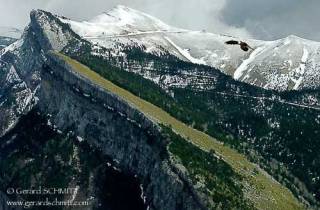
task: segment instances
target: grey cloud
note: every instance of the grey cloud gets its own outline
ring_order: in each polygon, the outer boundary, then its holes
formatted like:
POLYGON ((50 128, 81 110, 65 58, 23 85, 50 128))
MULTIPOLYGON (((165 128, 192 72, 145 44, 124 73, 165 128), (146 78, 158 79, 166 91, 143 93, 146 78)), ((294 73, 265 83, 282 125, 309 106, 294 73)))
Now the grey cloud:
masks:
POLYGON ((89 19, 101 13, 109 10, 116 5, 121 4, 143 11, 159 18, 165 22, 172 25, 189 29, 198 30, 206 29, 215 33, 227 34, 236 36, 251 37, 262 39, 273 39, 282 37, 292 33, 300 36, 318 40, 320 41, 320 30, 317 26, 317 20, 320 15, 317 10, 320 6, 320 1, 316 0, 300 1, 302 0, 161 0, 163 1, 155 0, 0 0, 0 26, 15 26, 22 28, 28 23, 30 10, 38 8, 43 9, 78 20, 82 20, 89 19))
POLYGON ((246 36, 250 36, 245 29, 229 26, 220 21, 219 14, 224 4, 225 0, 164 0, 160 1, 156 0, 9 0, 0 0, 0 9, 1 11, 0 26, 17 26, 22 29, 27 23, 30 10, 36 8, 43 9, 78 20, 83 20, 91 18, 105 11, 109 10, 116 5, 121 4, 146 12, 159 18, 169 24, 189 29, 198 30, 206 29, 216 33, 223 33, 233 35, 246 36))
POLYGON ((320 41, 320 30, 319 23, 320 15, 319 11, 320 5, 320 0, 309 0, 307 1, 295 0, 242 0, 227 0, 226 4, 221 14, 223 18, 222 21, 228 24, 246 28, 255 38, 264 39, 278 39, 292 34, 306 38, 320 41))

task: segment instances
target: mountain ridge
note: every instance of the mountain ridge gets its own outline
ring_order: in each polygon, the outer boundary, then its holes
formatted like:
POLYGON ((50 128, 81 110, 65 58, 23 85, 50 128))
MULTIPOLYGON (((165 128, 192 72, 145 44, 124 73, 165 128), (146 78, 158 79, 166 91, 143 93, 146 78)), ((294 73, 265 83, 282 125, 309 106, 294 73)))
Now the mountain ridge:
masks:
POLYGON ((219 69, 223 72, 241 81, 261 87, 269 89, 273 89, 282 91, 296 89, 301 89, 318 88, 320 77, 319 67, 317 63, 320 59, 320 43, 314 41, 303 39, 293 35, 273 41, 266 41, 250 39, 245 39, 209 33, 202 31, 194 31, 176 28, 168 25, 159 20, 144 13, 124 6, 119 6, 106 13, 97 17, 98 21, 88 21, 79 22, 62 19, 63 22, 71 25, 71 28, 83 38, 91 42, 107 48, 115 48, 115 43, 120 43, 126 45, 136 44, 146 47, 146 52, 151 52, 157 54, 161 53, 165 50, 174 55, 186 61, 208 65, 219 69), (255 50, 247 52, 244 52, 236 46, 228 46, 224 43, 230 39, 234 39, 247 42, 255 50), (300 67, 301 63, 300 61, 303 56, 304 50, 308 50, 310 58, 308 57, 304 63, 308 63, 302 71, 300 67), (108 21, 104 22, 102 17, 105 17, 108 21), (242 74, 239 74, 239 68, 242 69, 242 74), (275 62, 271 61, 275 58, 279 59, 275 62), (245 63, 247 68, 242 68, 245 63))

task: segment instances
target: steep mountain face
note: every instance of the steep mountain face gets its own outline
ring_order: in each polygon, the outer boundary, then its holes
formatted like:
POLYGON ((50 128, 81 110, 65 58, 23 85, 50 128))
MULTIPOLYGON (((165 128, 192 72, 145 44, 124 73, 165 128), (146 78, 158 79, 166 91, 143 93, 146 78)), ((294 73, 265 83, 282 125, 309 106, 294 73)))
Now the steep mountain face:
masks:
POLYGON ((96 17, 91 20, 82 22, 78 22, 62 18, 61 21, 70 24, 73 30, 83 38, 102 47, 117 49, 119 45, 130 46, 145 46, 145 52, 150 52, 156 54, 169 53, 178 57, 183 60, 194 63, 208 65, 216 68, 238 80, 264 88, 284 91, 285 90, 293 90, 315 88, 319 87, 320 75, 318 63, 320 59, 320 44, 316 42, 305 40, 295 36, 290 36, 286 38, 274 41, 264 41, 238 38, 222 35, 211 34, 204 31, 190 31, 169 26, 157 19, 141 12, 123 6, 119 6, 109 12, 96 17), (247 52, 242 51, 239 46, 231 46, 224 43, 229 40, 245 41, 254 49, 247 52))
POLYGON ((22 36, 22 38, 0 51, 0 63, 1 67, 0 78, 1 83, 0 94, 0 109, 3 117, 0 120, 0 136, 4 134, 9 129, 13 127, 17 122, 19 117, 31 110, 37 99, 35 95, 40 83, 40 71, 44 62, 46 61, 45 54, 48 50, 61 50, 70 39, 78 36, 71 36, 71 34, 62 32, 66 26, 56 18, 55 18, 49 13, 33 11, 30 16, 31 20, 30 24, 26 28, 22 36))
POLYGON ((71 129, 75 135, 98 148, 102 153, 112 157, 121 169, 132 174, 136 174, 145 188, 144 190, 149 200, 145 202, 153 209, 202 209, 206 206, 194 190, 184 178, 179 175, 177 166, 169 160, 166 154, 166 145, 168 142, 158 130, 154 123, 120 99, 95 87, 86 81, 79 78, 61 61, 53 57, 45 68, 42 75, 42 86, 40 96, 39 106, 41 110, 49 115, 53 124, 64 132, 71 129), (61 89, 54 88, 59 86, 61 89))

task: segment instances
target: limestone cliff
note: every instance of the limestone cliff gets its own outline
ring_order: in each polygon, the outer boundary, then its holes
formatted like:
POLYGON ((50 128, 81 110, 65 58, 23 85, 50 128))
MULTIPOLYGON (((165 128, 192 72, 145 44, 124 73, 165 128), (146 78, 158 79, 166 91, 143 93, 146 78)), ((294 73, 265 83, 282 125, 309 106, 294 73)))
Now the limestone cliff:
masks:
POLYGON ((167 152, 167 145, 168 141, 161 133, 158 126, 140 112, 112 93, 107 92, 92 84, 87 80, 74 73, 69 67, 56 57, 51 55, 47 65, 43 67, 39 105, 41 110, 49 115, 53 123, 62 131, 72 131, 78 136, 99 148, 103 153, 113 158, 121 169, 132 174, 136 174, 141 179, 149 204, 152 209, 205 209, 204 205, 200 198, 191 186, 186 178, 182 178, 181 173, 177 173, 177 167, 171 162, 167 152))

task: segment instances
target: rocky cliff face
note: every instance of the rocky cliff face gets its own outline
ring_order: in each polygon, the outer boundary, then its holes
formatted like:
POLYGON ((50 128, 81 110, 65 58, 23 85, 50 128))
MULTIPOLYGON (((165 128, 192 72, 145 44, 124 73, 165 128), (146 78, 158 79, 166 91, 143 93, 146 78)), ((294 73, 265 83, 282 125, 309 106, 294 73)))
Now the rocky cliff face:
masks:
POLYGON ((0 51, 0 112, 3 117, 0 120, 0 136, 13 127, 21 116, 31 110, 36 103, 37 100, 36 93, 39 87, 40 81, 40 73, 43 63, 47 61, 45 55, 48 50, 61 50, 68 42, 78 37, 69 30, 68 31, 66 26, 60 21, 49 13, 38 10, 36 11, 32 11, 30 15, 31 22, 26 28, 21 38, 9 46, 0 51))
POLYGON ((186 179, 181 177, 176 171, 178 170, 174 163, 169 160, 166 148, 167 141, 161 134, 158 127, 150 120, 122 100, 116 96, 104 91, 70 71, 64 63, 56 58, 52 57, 49 60, 49 65, 45 66, 41 77, 42 77, 39 106, 41 110, 49 115, 53 124, 63 131, 67 131, 72 130, 79 138, 84 139, 101 150, 105 154, 111 157, 118 163, 120 168, 132 174, 136 174, 141 179, 147 198, 147 202, 151 209, 203 209, 204 205, 194 190, 186 179))

